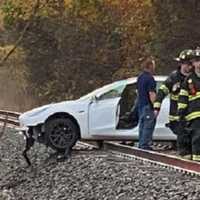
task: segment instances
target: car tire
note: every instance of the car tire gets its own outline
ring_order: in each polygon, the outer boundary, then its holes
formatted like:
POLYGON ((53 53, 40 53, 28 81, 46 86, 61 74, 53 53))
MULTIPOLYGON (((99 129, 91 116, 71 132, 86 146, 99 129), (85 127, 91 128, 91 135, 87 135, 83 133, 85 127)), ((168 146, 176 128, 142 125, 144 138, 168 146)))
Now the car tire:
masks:
POLYGON ((47 145, 48 146, 55 150, 59 152, 63 152, 68 148, 72 148, 75 144, 77 141, 79 137, 79 131, 77 126, 71 119, 62 117, 63 118, 55 118, 47 121, 45 127, 45 141, 47 145))

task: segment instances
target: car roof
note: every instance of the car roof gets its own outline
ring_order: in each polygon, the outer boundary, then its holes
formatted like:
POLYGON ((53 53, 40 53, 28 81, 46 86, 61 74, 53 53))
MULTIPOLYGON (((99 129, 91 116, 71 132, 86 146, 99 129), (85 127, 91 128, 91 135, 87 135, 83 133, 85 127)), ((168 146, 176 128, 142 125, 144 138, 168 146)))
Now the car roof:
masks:
MULTIPOLYGON (((156 75, 155 77, 154 75, 154 79, 157 81, 163 81, 167 79, 167 76, 156 75)), ((127 83, 130 84, 136 82, 137 78, 138 77, 132 77, 124 80, 127 80, 127 83)))
MULTIPOLYGON (((136 77, 132 77, 130 78, 117 81, 114 82, 103 86, 102 87, 95 90, 88 94, 81 97, 80 99, 85 99, 93 95, 94 94, 100 94, 107 90, 112 89, 113 85, 114 87, 119 86, 120 86, 129 84, 134 83, 137 81, 137 77, 135 76, 136 77)), ((166 80, 167 76, 161 76, 158 75, 154 76, 154 79, 157 81, 162 81, 166 80)))

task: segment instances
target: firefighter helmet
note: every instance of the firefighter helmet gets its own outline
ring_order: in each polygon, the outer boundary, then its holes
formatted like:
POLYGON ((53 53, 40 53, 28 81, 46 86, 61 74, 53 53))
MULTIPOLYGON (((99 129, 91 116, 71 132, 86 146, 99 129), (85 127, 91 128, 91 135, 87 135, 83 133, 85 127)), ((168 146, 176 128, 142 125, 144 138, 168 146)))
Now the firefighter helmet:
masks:
POLYGON ((193 56, 192 56, 194 60, 200 60, 200 47, 198 47, 194 50, 193 51, 193 56))
POLYGON ((182 51, 181 52, 177 58, 175 58, 176 61, 181 62, 190 61, 193 57, 194 55, 194 51, 191 49, 187 49, 182 51))

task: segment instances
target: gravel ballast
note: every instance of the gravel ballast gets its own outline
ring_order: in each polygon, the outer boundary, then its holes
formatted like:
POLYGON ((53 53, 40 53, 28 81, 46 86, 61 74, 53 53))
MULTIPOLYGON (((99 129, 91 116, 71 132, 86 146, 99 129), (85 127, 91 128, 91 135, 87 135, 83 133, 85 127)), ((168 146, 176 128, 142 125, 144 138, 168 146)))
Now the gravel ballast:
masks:
POLYGON ((0 200, 56 200, 62 200, 66 199, 73 200, 79 200, 83 199, 92 200, 107 199, 134 200, 152 200, 156 199, 161 200, 180 200, 184 199, 191 200, 200 200, 200 177, 197 176, 193 177, 174 171, 139 161, 131 161, 116 157, 110 153, 101 151, 76 151, 72 153, 72 158, 64 162, 58 162, 54 159, 48 159, 48 153, 42 145, 35 145, 29 154, 32 159, 33 164, 32 168, 26 168, 26 164, 21 155, 24 145, 23 136, 17 134, 12 130, 7 130, 7 132, 0 141, 0 200))

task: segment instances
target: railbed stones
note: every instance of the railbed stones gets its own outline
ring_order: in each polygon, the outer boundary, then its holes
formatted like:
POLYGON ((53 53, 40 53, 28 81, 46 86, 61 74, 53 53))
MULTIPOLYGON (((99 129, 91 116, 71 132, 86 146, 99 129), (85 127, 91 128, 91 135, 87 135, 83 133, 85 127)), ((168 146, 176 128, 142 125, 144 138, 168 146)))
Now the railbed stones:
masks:
POLYGON ((14 131, 9 130, 0 141, 0 157, 2 161, 0 163, 0 200, 27 200, 31 199, 44 200, 64 200, 68 199, 73 200, 90 199, 127 200, 131 199, 140 200, 157 200, 155 199, 163 200, 174 199, 181 200, 183 199, 200 200, 200 177, 193 177, 176 172, 136 160, 127 161, 126 159, 115 157, 113 154, 102 151, 95 151, 87 150, 83 151, 79 154, 78 150, 72 152, 72 158, 59 164, 55 159, 47 159, 48 153, 43 145, 35 145, 30 153, 33 165, 33 168, 25 168, 26 164, 21 155, 24 143, 22 136, 14 133, 14 131))

